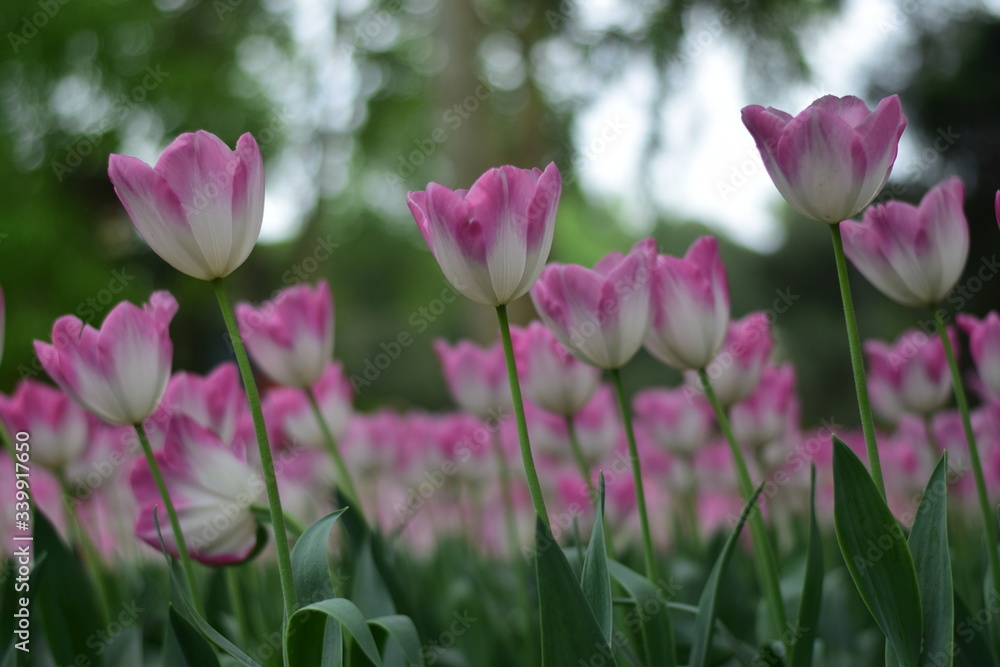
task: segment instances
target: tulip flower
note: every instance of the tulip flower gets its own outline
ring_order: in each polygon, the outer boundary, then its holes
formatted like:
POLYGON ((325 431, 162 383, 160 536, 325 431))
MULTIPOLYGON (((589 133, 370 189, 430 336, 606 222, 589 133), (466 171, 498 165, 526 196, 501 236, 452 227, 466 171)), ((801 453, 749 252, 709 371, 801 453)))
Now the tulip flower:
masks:
POLYGON ((799 412, 799 403, 795 393, 795 370, 789 363, 778 366, 769 366, 764 369, 758 386, 748 398, 732 407, 731 414, 732 429, 737 441, 741 446, 755 450, 776 440, 797 424, 799 412))
POLYGON ((542 322, 534 321, 524 328, 512 328, 513 343, 521 375, 522 386, 529 399, 543 409, 558 415, 567 416, 579 411, 591 398, 597 389, 600 379, 600 370, 582 362, 568 352, 551 331, 542 322))
MULTIPOLYGON (((275 429, 274 442, 285 442, 306 444, 312 447, 321 448, 325 446, 324 435, 306 396, 301 390, 282 387, 269 390, 264 399, 263 408, 267 425, 275 429)), ((352 415, 353 387, 345 376, 341 363, 330 362, 313 388, 324 420, 335 439, 339 441, 344 434, 352 415)))
MULTIPOLYGON (((709 365, 707 371, 719 400, 723 405, 728 406, 736 403, 750 395, 759 381, 764 364, 771 352, 773 345, 767 315, 762 312, 756 312, 729 324, 726 337, 719 352, 709 365)), ((688 385, 700 391, 705 391, 696 372, 686 371, 685 376, 688 385)))
POLYGON ((490 169, 477 180, 469 190, 452 190, 431 182, 425 191, 409 192, 407 202, 423 237, 450 283, 461 293, 476 302, 494 306, 504 305, 527 293, 538 277, 548 257, 553 239, 555 216, 562 186, 560 173, 553 162, 544 171, 506 166, 490 169))
POLYGON ((958 325, 969 335, 970 351, 979 376, 989 393, 995 398, 1000 398, 1000 315, 995 311, 991 311, 981 320, 966 314, 959 314, 957 318, 958 325))
MULTIPOLYGON (((257 543, 258 526, 250 505, 260 499, 265 488, 261 473, 248 463, 246 449, 241 438, 226 444, 213 431, 198 424, 194 419, 181 414, 173 416, 167 427, 164 447, 154 455, 175 506, 179 526, 192 558, 200 562, 219 565, 240 562, 252 553, 257 543)), ((149 462, 140 458, 131 472, 131 483, 140 511, 135 532, 141 539, 158 549, 159 543, 153 512, 162 501, 149 462)), ((160 525, 166 549, 174 555, 179 555, 178 542, 172 526, 160 525)))
POLYGON ((636 417, 637 427, 654 443, 668 452, 682 458, 690 457, 696 450, 709 441, 715 431, 715 418, 711 407, 705 399, 682 389, 648 389, 636 394, 633 400, 633 408, 636 417))
POLYGON ((511 397, 503 348, 499 341, 485 349, 470 341, 460 341, 453 346, 441 339, 434 341, 434 349, 442 366, 443 374, 451 396, 458 406, 481 419, 492 418, 497 419, 511 408, 511 397))
MULTIPOLYGON (((950 397, 952 386, 948 363, 941 340, 917 330, 911 330, 903 333, 892 346, 876 340, 866 341, 864 348, 870 366, 869 382, 873 406, 883 420, 895 424, 903 413, 926 415, 944 407, 950 397)), ((953 346, 957 342, 954 330, 948 330, 953 346)))
POLYGON ((169 292, 153 292, 149 303, 140 308, 124 301, 112 309, 99 330, 83 323, 79 318, 71 315, 61 317, 54 323, 51 344, 35 340, 34 347, 39 360, 52 379, 68 394, 84 407, 106 421, 116 424, 138 424, 151 415, 163 398, 169 377, 173 350, 168 331, 169 324, 177 310, 177 302, 169 292))
POLYGON ((7 427, 13 432, 24 431, 31 434, 31 460, 61 476, 69 466, 79 462, 93 431, 97 430, 98 421, 65 393, 55 388, 26 378, 19 383, 13 395, 9 398, 0 395, 0 416, 7 427))
POLYGON ((706 367, 719 351, 725 338, 729 321, 729 296, 724 267, 719 256, 717 240, 713 237, 701 237, 690 247, 684 258, 661 255, 657 256, 651 282, 651 319, 644 343, 649 352, 669 365, 682 370, 698 370, 706 367))
POLYGON ((169 422, 175 415, 182 414, 192 419, 201 426, 210 430, 224 442, 231 442, 238 437, 252 439, 254 435, 247 398, 239 381, 238 369, 231 361, 219 365, 205 376, 184 372, 175 373, 170 379, 164 398, 156 412, 144 424, 147 433, 155 448, 161 448, 169 422))
POLYGON ((901 304, 911 306, 932 306, 938 304, 953 288, 964 270, 969 250, 969 227, 963 211, 964 187, 960 179, 953 177, 930 189, 917 207, 901 201, 891 201, 883 205, 876 205, 866 210, 862 222, 846 221, 842 224, 845 254, 862 274, 884 294, 901 304))
POLYGON ((576 356, 590 364, 605 369, 619 368, 629 361, 641 347, 650 320, 650 300, 651 268, 655 255, 655 240, 647 239, 637 244, 627 256, 613 251, 599 261, 592 270, 576 265, 548 264, 530 294, 542 319, 562 345, 576 356))
POLYGON ((850 96, 839 98, 828 95, 815 101, 796 117, 777 109, 751 105, 742 110, 742 121, 753 137, 767 171, 778 190, 792 208, 811 219, 835 225, 859 213, 877 196, 887 181, 897 153, 898 142, 907 122, 903 114, 898 96, 885 97, 872 112, 861 99, 850 96))
POLYGON ((314 288, 308 285, 298 285, 281 290, 273 300, 264 302, 257 309, 247 303, 237 303, 236 314, 241 336, 251 356, 264 373, 279 384, 304 389, 314 385, 331 359, 334 345, 334 306, 329 286, 326 281, 320 281, 314 288))
POLYGON ((181 135, 162 153, 154 168, 135 157, 112 154, 109 159, 109 175, 117 194, 141 236, 158 255, 179 271, 198 279, 209 280, 227 276, 244 262, 256 243, 263 220, 264 174, 260 149, 251 134, 240 136, 234 151, 212 133, 200 131, 181 135))

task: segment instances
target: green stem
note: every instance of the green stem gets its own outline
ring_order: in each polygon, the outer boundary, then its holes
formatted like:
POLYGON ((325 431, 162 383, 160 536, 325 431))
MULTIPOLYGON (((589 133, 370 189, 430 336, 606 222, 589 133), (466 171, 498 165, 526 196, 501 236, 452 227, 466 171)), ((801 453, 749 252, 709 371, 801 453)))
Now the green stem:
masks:
POLYGON ((363 518, 364 514, 360 502, 360 497, 354 485, 345 462, 334 437, 322 413, 312 387, 304 389, 317 421, 321 429, 326 447, 333 459, 340 481, 341 491, 346 493, 349 503, 357 506, 358 512, 363 518))
POLYGON ((523 625, 519 620, 518 629, 519 633, 531 617, 531 608, 524 583, 526 578, 524 570, 524 563, 520 556, 520 543, 517 527, 510 468, 499 437, 499 423, 496 428, 491 429, 491 442, 497 464, 502 500, 504 506, 505 524, 509 546, 511 553, 511 565, 513 574, 515 578, 519 605, 523 615, 523 625))
POLYGON ((274 466, 259 396, 246 351, 239 333, 233 312, 221 278, 216 278, 212 282, 232 344, 250 406, 258 445, 275 542, 279 574, 284 604, 285 623, 296 610, 296 597, 284 513, 281 505, 274 466))
POLYGON ((886 495, 876 439, 872 411, 868 394, 862 350, 850 286, 846 260, 839 223, 830 226, 847 331, 852 366, 867 454, 872 478, 884 499, 886 495))
MULTIPOLYGON (((759 508, 750 513, 750 524, 753 544, 756 556, 755 561, 759 583, 767 599, 776 636, 782 636, 787 627, 787 620, 780 588, 776 561, 759 508)), ((727 414, 717 397, 710 379, 705 369, 700 369, 699 374, 707 396, 714 410, 721 429, 730 447, 733 456, 740 492, 744 499, 749 498, 753 493, 754 489, 744 457, 736 442, 727 414)))
POLYGON ((641 472, 641 466, 634 434, 630 411, 622 383, 620 369, 616 368, 609 370, 616 390, 623 424, 626 432, 642 534, 646 574, 650 581, 656 581, 657 577, 654 555, 641 472))
POLYGON ((254 637, 250 622, 244 602, 240 579, 237 575, 237 567, 231 566, 225 568, 225 572, 226 582, 233 611, 236 617, 242 640, 243 646, 251 646, 254 637))
POLYGON ((592 504, 596 507, 598 500, 598 494, 596 489, 590 476, 590 467, 585 458, 577 436, 574 422, 573 415, 569 414, 565 416, 565 422, 573 456, 585 481, 592 504))
POLYGON ((68 481, 61 470, 57 476, 61 488, 64 510, 66 514, 67 531, 70 535, 74 535, 83 552, 85 562, 89 568, 97 589, 97 593, 101 600, 101 609, 110 615, 113 597, 109 591, 104 573, 104 564, 101 556, 86 530, 76 510, 77 506, 68 481))
POLYGON ((160 468, 156 460, 147 436, 141 423, 136 423, 135 428, 136 432, 160 494, 169 520, 183 569, 185 573, 192 598, 199 613, 204 615, 204 611, 199 593, 192 562, 186 545, 186 541, 181 529, 177 514, 168 490, 163 479, 160 468))
POLYGON ((943 345, 950 369, 955 397, 961 416, 974 476, 980 508, 984 520, 988 554, 988 561, 993 583, 994 595, 1000 594, 1000 552, 998 552, 998 541, 996 517, 991 511, 978 449, 971 422, 968 404, 958 366, 940 309, 935 309, 934 315, 936 327, 943 345))
POLYGON ((521 454, 534 509, 538 517, 548 526, 549 519, 530 448, 529 438, 521 393, 514 355, 506 306, 505 304, 496 307, 500 328, 517 427, 521 454))

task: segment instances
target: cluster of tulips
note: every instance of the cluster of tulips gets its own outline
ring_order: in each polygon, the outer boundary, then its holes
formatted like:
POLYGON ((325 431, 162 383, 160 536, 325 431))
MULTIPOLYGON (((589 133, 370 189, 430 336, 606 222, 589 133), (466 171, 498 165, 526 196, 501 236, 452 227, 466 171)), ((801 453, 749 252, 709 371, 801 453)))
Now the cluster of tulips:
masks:
MULTIPOLYGON (((368 572, 354 581, 392 580, 391 542, 414 553, 431 553, 453 534, 482 550, 485 557, 533 566, 536 579, 515 578, 511 599, 534 592, 544 665, 613 664, 709 664, 720 577, 746 521, 766 620, 758 640, 788 664, 811 665, 824 571, 817 522, 833 524, 849 573, 886 640, 886 657, 898 665, 952 664, 954 607, 947 525, 949 516, 982 531, 987 570, 984 602, 1000 590, 996 505, 1000 478, 1000 315, 956 318, 968 338, 982 407, 970 412, 955 358, 960 339, 941 304, 962 275, 970 248, 962 182, 953 177, 932 188, 917 206, 895 201, 869 206, 888 180, 906 120, 895 95, 871 110, 855 97, 818 99, 798 116, 751 105, 742 114, 774 184, 795 211, 830 227, 838 270, 862 426, 859 433, 836 424, 802 430, 793 367, 772 362, 771 315, 760 311, 732 321, 726 273, 715 237, 700 237, 682 257, 660 253, 653 238, 605 256, 593 268, 548 262, 562 185, 558 169, 491 168, 466 191, 432 184, 406 198, 418 228, 449 282, 461 295, 496 308, 500 338, 491 345, 434 343, 458 412, 354 413, 352 386, 334 355, 334 305, 327 282, 289 287, 259 305, 230 303, 222 280, 242 264, 256 244, 263 216, 264 178, 260 149, 248 133, 231 149, 207 131, 179 136, 152 167, 133 157, 112 155, 108 174, 140 236, 170 265, 214 287, 236 358, 204 376, 172 371, 171 321, 179 305, 168 292, 154 292, 142 307, 123 301, 96 330, 70 314, 55 321, 50 342, 35 341, 36 356, 57 387, 26 379, 0 403, 5 445, 14 453, 12 433, 31 434, 31 502, 60 528, 93 569, 138 557, 178 558, 175 629, 187 657, 222 651, 241 664, 258 664, 246 652, 205 622, 199 563, 226 569, 259 557, 277 564, 283 601, 282 652, 286 665, 339 664, 356 649, 374 664, 425 664, 439 656, 422 648, 414 620, 394 612, 371 617, 329 575, 330 558, 368 572), (693 631, 678 640, 667 612, 644 615, 628 647, 615 627, 614 605, 638 607, 658 588, 670 544, 687 539, 696 551, 718 530, 730 535, 701 595, 693 631), (904 332, 895 343, 860 342, 847 273, 847 260, 885 295, 907 306, 931 308, 933 328, 904 332), (813 524, 799 603, 789 604, 781 588, 776 526, 792 514, 813 524), (684 373, 684 385, 625 395, 621 371, 643 346, 655 358, 684 373), (510 327, 506 304, 529 294, 541 321, 510 327), (275 385, 259 397, 250 361, 275 385), (641 554, 642 574, 621 564, 634 546, 641 554), (935 481, 950 484, 951 493, 930 493, 935 481)), ((19 458, 0 459, 5 489, 19 458)))

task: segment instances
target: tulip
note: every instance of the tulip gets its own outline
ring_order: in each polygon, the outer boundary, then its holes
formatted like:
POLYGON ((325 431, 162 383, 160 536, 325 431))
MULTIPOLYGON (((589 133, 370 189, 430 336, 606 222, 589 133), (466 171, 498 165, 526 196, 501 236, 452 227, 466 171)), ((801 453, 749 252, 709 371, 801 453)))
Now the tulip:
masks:
POLYGON ((553 162, 544 171, 521 169, 509 166, 490 169, 477 180, 469 190, 451 190, 435 183, 430 183, 425 191, 409 192, 407 202, 423 237, 450 283, 461 293, 476 302, 494 306, 504 305, 527 293, 538 277, 549 255, 553 237, 556 211, 561 192, 561 175, 553 162))
POLYGON ((92 432, 97 430, 98 421, 65 393, 57 389, 33 380, 27 379, 21 381, 11 398, 0 396, 0 416, 7 427, 13 432, 24 431, 31 434, 31 460, 59 475, 63 475, 68 467, 79 462, 87 446, 92 432))
POLYGON ((524 328, 512 328, 513 341, 523 388, 529 399, 544 410, 563 416, 571 415, 581 409, 591 398, 597 389, 600 379, 600 369, 583 363, 569 353, 550 330, 542 322, 534 321, 524 328))
MULTIPOLYGON (((594 466, 618 444, 623 435, 614 393, 608 385, 602 383, 588 403, 573 416, 573 428, 582 459, 588 468, 594 466)), ((568 460, 573 453, 566 420, 548 411, 541 410, 529 403, 527 412, 530 431, 535 439, 537 447, 548 455, 561 460, 568 460)))
POLYGON ((109 159, 109 175, 117 194, 141 236, 158 255, 179 271, 198 279, 209 280, 227 276, 244 262, 256 243, 263 220, 264 174, 260 149, 251 134, 240 136, 234 152, 214 134, 200 131, 181 135, 162 153, 154 168, 134 157, 112 154, 109 159))
MULTIPOLYGON (((167 428, 164 447, 154 455, 175 506, 180 530, 189 549, 191 558, 203 563, 220 565, 239 562, 247 558, 256 548, 258 527, 250 505, 260 499, 264 491, 264 482, 260 472, 248 463, 246 447, 241 439, 226 444, 211 430, 200 425, 192 418, 179 414, 172 418, 167 428)), ((160 548, 153 512, 162 501, 148 461, 140 458, 131 472, 131 485, 141 512, 136 527, 136 534, 149 545, 160 548)), ((180 554, 173 526, 160 525, 165 548, 174 555, 180 554)))
POLYGON ((636 394, 633 401, 637 429, 642 432, 654 443, 668 452, 682 458, 689 457, 712 437, 715 427, 715 419, 712 408, 705 399, 681 389, 648 389, 636 394))
POLYGON ((171 377, 164 398, 156 412, 143 425, 154 447, 162 447, 167 427, 174 416, 181 414, 192 419, 201 426, 210 430, 222 441, 229 443, 239 438, 252 442, 254 435, 248 402, 239 380, 238 370, 233 362, 224 362, 203 377, 189 372, 178 372, 171 377))
POLYGON ((657 256, 651 282, 652 317, 644 340, 647 350, 656 357, 675 368, 696 370, 705 368, 719 351, 725 338, 729 321, 729 298, 724 267, 719 256, 717 240, 713 237, 702 237, 691 246, 683 259, 664 255, 657 256))
POLYGON ((957 318, 958 324, 969 335, 971 355, 980 378, 990 394, 996 398, 1000 398, 1000 315, 995 311, 991 311, 982 321, 970 315, 959 314, 957 318))
POLYGON ((52 345, 36 340, 34 346, 38 359, 53 380, 68 394, 84 407, 106 421, 117 424, 138 424, 151 415, 163 398, 169 377, 172 358, 172 345, 168 331, 169 324, 177 310, 177 302, 169 292, 159 291, 152 294, 150 302, 141 309, 125 301, 112 308, 99 331, 70 315, 60 317, 53 326, 52 345))
MULTIPOLYGON (((750 395, 759 381, 764 365, 773 347, 767 315, 762 312, 755 312, 748 315, 742 319, 729 324, 725 340, 720 351, 706 369, 719 401, 726 406, 733 405, 750 395)), ((704 391, 696 372, 688 371, 685 376, 688 385, 704 391)))
POLYGON ((764 369, 760 382, 755 390, 748 398, 732 407, 731 414, 732 429, 737 441, 744 447, 756 450, 776 440, 797 424, 799 409, 799 403, 795 393, 795 369, 789 364, 778 366, 769 366, 764 369))
POLYGON ((491 346, 483 348, 470 341, 460 341, 452 347, 445 340, 439 339, 434 342, 434 349, 439 359, 449 391, 456 404, 464 410, 483 419, 498 418, 511 408, 511 396, 503 348, 499 341, 491 346))
POLYGON ((839 98, 828 95, 815 101, 795 118, 780 110, 753 105, 742 109, 742 121, 753 137, 767 171, 778 190, 792 208, 811 219, 835 225, 859 213, 876 197, 888 180, 897 153, 898 141, 907 124, 897 95, 883 99, 872 112, 861 99, 850 96, 839 98))
MULTIPOLYGON (((322 449, 325 445, 324 435, 305 393, 297 389, 279 387, 269 391, 264 398, 263 408, 268 426, 274 428, 275 434, 272 440, 278 442, 300 443, 322 449)), ((341 364, 331 361, 313 388, 323 419, 335 440, 340 441, 352 416, 353 387, 344 374, 341 364)))
MULTIPOLYGON (((870 366, 869 382, 873 405, 881 418, 888 423, 896 423, 903 413, 927 415, 943 407, 950 397, 952 386, 948 363, 941 340, 917 330, 912 330, 903 333, 892 346, 876 340, 866 341, 864 348, 870 366)), ((953 348, 956 341, 954 330, 949 330, 953 348)))
POLYGON ((326 281, 320 281, 314 288, 307 285, 297 285, 281 291, 273 300, 264 302, 258 309, 247 303, 237 303, 236 314, 241 336, 251 356, 264 373, 279 384, 306 389, 315 384, 331 359, 334 345, 334 306, 329 286, 326 281))
POLYGON ((846 256, 871 283, 887 296, 901 304, 911 306, 933 306, 940 302, 953 288, 964 270, 969 250, 969 229, 963 210, 964 187, 960 179, 953 177, 932 188, 916 207, 905 202, 893 201, 866 209, 862 222, 846 221, 842 225, 846 256))
POLYGON ((548 264, 530 294, 542 319, 563 346, 579 358, 599 368, 614 369, 625 365, 641 347, 650 320, 650 298, 651 268, 655 255, 655 240, 647 239, 637 244, 627 256, 613 251, 599 261, 592 270, 575 265, 548 264))

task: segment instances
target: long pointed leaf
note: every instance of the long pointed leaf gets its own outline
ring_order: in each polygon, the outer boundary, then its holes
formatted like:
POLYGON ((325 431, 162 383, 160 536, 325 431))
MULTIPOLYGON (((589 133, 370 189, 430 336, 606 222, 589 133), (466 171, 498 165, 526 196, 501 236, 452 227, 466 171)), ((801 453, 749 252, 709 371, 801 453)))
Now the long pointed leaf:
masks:
POLYGON ((397 643, 406 659, 408 667, 423 667, 424 663, 419 636, 413 621, 409 617, 401 615, 390 615, 369 620, 368 624, 383 631, 397 643))
POLYGON ((347 508, 342 508, 326 516, 309 526, 295 544, 291 554, 293 575, 298 605, 301 608, 314 602, 331 598, 336 595, 329 567, 329 553, 328 544, 330 532, 333 526, 347 508))
POLYGON ((815 510, 816 476, 815 465, 810 465, 810 525, 805 570, 796 626, 800 634, 798 641, 790 645, 791 656, 789 662, 790 667, 810 667, 812 663, 813 644, 817 634, 819 617, 821 606, 824 574, 823 549, 815 510))
POLYGON ((600 474, 599 495, 593 530, 582 568, 581 585, 584 594, 609 646, 611 645, 612 627, 612 596, 603 521, 605 486, 603 473, 600 474))
POLYGON ((600 664, 615 665, 614 660, 601 628, 591 610, 572 568, 548 527, 540 517, 536 517, 536 528, 535 559, 540 611, 542 656, 543 667, 577 667, 581 664, 591 664, 591 659, 599 656, 605 660, 600 664))
POLYGON ((170 624, 182 653, 186 665, 190 667, 213 667, 221 665, 212 646, 192 624, 178 612, 174 606, 170 604, 169 609, 170 624))
POLYGON ((765 484, 761 483, 756 489, 746 504, 732 534, 728 538, 709 575, 699 601, 699 610, 695 622, 689 665, 693 667, 704 667, 708 664, 709 652, 714 625, 716 604, 718 596, 722 573, 725 569, 735 547, 739 534, 765 484))
POLYGON ((353 637, 355 644, 376 667, 383 667, 377 644, 362 612, 355 604, 343 598, 332 598, 308 605, 295 612, 289 622, 286 645, 287 663, 296 667, 310 667, 314 665, 328 665, 324 661, 330 659, 322 649, 328 620, 332 619, 340 623, 342 629, 353 637))
POLYGON ((888 641, 902 667, 917 667, 921 648, 923 623, 919 590, 914 563, 902 530, 876 487, 864 465, 847 445, 834 435, 834 508, 837 539, 849 572, 861 597, 888 641))
POLYGON ((947 539, 947 455, 945 452, 932 474, 923 494, 908 540, 908 544, 913 555, 922 606, 923 622, 923 664, 938 667, 951 667, 953 661, 951 648, 953 637, 954 615, 954 598, 951 562, 947 539))
POLYGON ((610 574, 625 590, 634 602, 634 607, 625 616, 625 624, 634 630, 637 624, 640 630, 647 664, 673 667, 677 664, 674 634, 668 610, 669 600, 675 594, 673 582, 660 581, 655 584, 636 572, 616 561, 608 561, 610 574))

